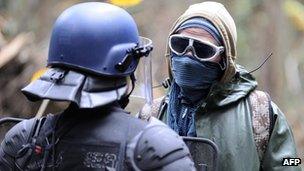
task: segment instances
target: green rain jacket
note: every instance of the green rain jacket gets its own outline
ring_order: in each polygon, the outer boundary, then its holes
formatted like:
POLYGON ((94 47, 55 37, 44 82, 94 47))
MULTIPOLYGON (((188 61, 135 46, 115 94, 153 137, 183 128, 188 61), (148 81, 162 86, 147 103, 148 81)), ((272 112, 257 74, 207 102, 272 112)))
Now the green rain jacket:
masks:
MULTIPOLYGON (((266 144, 266 149, 260 160, 253 133, 252 107, 249 100, 250 93, 254 91, 257 86, 255 79, 243 68, 235 64, 235 60, 237 55, 236 47, 237 37, 236 27, 233 19, 222 4, 215 2, 205 2, 192 5, 176 20, 170 32, 169 36, 173 34, 180 24, 193 17, 203 17, 212 22, 219 31, 222 37, 225 50, 224 56, 226 61, 227 67, 224 74, 219 83, 213 85, 205 103, 200 106, 195 115, 196 132, 198 137, 202 137, 207 138, 215 142, 219 148, 219 170, 240 171, 256 171, 261 168, 264 170, 301 170, 300 167, 296 167, 282 166, 282 159, 288 157, 297 157, 295 144, 292 132, 283 113, 280 110, 275 103, 271 102, 269 106, 272 114, 272 130, 266 144)), ((171 52, 168 46, 165 56, 167 57, 170 78, 172 79, 170 58, 171 52)), ((159 118, 166 123, 166 112, 159 116, 159 118)), ((143 113, 139 116, 143 119, 148 119, 150 116, 143 113)), ((155 107, 160 105, 152 105, 152 116, 155 107)))
MULTIPOLYGON (((219 170, 239 171, 256 171, 261 168, 264 170, 302 170, 298 167, 282 166, 283 158, 293 157, 297 157, 296 148, 292 132, 283 113, 280 110, 275 103, 271 102, 270 106, 273 114, 272 123, 272 130, 266 150, 260 162, 255 142, 253 136, 253 126, 251 106, 249 100, 249 94, 256 88, 257 83, 251 74, 250 74, 240 66, 238 68, 240 74, 238 78, 233 79, 231 82, 222 84, 217 84, 213 86, 205 102, 197 111, 195 117, 196 130, 197 136, 210 139, 219 147, 219 161, 218 166, 219 170)), ((166 112, 159 116, 159 119, 166 123, 167 117, 166 112)))

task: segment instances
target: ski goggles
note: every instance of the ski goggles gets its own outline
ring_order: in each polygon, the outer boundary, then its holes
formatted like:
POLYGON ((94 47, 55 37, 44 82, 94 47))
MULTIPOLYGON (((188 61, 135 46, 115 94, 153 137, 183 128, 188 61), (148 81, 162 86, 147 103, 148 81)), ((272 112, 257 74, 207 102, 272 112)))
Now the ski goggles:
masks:
POLYGON ((208 41, 200 40, 196 38, 188 36, 181 35, 179 34, 174 34, 176 35, 171 35, 169 38, 169 46, 172 52, 178 55, 179 56, 183 55, 191 49, 193 53, 193 56, 196 58, 200 61, 209 61, 215 58, 224 51, 224 47, 222 46, 217 46, 213 44, 208 41))

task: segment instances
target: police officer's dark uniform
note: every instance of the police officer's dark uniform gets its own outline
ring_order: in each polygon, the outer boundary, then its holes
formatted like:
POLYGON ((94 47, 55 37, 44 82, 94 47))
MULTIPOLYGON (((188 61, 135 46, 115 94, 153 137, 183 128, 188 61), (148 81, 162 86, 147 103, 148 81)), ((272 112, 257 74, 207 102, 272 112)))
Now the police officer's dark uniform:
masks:
POLYGON ((152 47, 139 46, 139 39, 137 27, 133 19, 127 12, 120 8, 109 4, 92 2, 79 4, 71 7, 64 11, 57 20, 54 26, 51 38, 48 60, 48 71, 40 78, 23 89, 26 96, 31 100, 46 99, 70 101, 70 106, 59 115, 49 115, 40 119, 31 119, 20 122, 7 133, 1 145, 0 154, 0 170, 6 171, 13 170, 175 170, 195 170, 188 149, 180 137, 164 125, 156 123, 149 124, 132 117, 122 109, 127 104, 128 96, 127 90, 128 86, 126 77, 132 76, 137 66, 140 57, 147 55, 152 47))

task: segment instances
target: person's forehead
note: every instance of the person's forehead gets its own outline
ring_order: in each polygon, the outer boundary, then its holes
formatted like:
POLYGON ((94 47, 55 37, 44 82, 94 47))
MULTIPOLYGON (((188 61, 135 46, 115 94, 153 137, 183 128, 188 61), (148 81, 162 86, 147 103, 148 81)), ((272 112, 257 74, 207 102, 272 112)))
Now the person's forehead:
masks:
POLYGON ((208 41, 212 43, 217 45, 218 44, 217 42, 210 33, 205 30, 201 28, 186 28, 188 29, 184 29, 178 32, 180 34, 193 37, 201 40, 208 41))

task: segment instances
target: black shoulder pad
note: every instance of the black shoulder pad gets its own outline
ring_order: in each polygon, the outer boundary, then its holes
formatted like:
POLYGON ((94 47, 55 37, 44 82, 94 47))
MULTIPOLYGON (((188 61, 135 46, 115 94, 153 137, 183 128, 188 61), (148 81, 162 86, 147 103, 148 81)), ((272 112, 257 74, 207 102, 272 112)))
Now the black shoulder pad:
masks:
MULTIPOLYGON (((127 151, 128 159, 132 166, 136 170, 161 170, 165 169, 169 165, 180 159, 185 158, 189 160, 182 160, 188 163, 184 163, 188 168, 194 168, 194 164, 191 159, 189 150, 186 145, 183 141, 181 137, 178 136, 175 132, 164 125, 157 125, 146 128, 143 132, 134 139, 134 144, 132 149, 132 145, 128 145, 127 151)), ((186 169, 191 170, 193 169, 186 169)))
POLYGON ((9 155, 14 157, 16 156, 18 151, 22 148, 23 145, 27 143, 30 136, 35 123, 36 123, 37 119, 33 118, 31 119, 22 121, 9 130, 6 134, 4 139, 1 144, 1 147, 5 153, 9 155))

